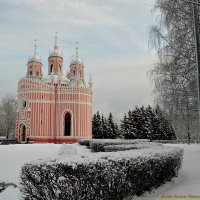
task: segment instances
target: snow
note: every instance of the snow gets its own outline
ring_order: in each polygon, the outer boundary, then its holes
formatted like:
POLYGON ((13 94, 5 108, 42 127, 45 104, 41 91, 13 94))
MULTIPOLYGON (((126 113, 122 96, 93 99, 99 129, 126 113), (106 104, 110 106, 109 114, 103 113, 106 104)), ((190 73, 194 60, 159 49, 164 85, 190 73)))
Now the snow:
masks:
POLYGON ((72 146, 74 145, 68 144, 62 144, 58 153, 58 155, 64 156, 62 155, 70 156, 68 155, 72 156, 77 155, 77 151, 76 147, 72 146))
MULTIPOLYGON (((76 144, 70 145, 72 144, 19 144, 15 145, 0 145, 0 182, 10 182, 19 185, 19 176, 21 167, 24 163, 40 159, 56 158, 65 160, 70 157, 75 160, 81 157, 98 157, 96 153, 90 153, 90 150, 83 146, 76 144)), ((169 144, 166 146, 179 147, 184 148, 184 154, 183 167, 180 173, 178 178, 173 179, 173 181, 167 183, 155 190, 150 193, 146 193, 139 197, 134 196, 134 200, 142 200, 146 199, 151 200, 156 200, 161 199, 161 195, 200 195, 199 191, 200 185, 200 145, 196 144, 189 145, 185 144, 169 144)), ((19 188, 15 188, 10 186, 0 194, 0 200, 15 200, 20 199, 20 195, 19 188)), ((107 153, 104 152, 102 153, 97 154, 102 156, 107 153)), ((123 152, 119 152, 119 154, 123 154, 123 152)), ((138 150, 137 151, 138 153, 142 153, 138 150)), ((148 151, 145 148, 144 151, 148 151)))
MULTIPOLYGON (((187 196, 188 199, 190 195, 200 195, 199 189, 200 187, 200 156, 199 158, 200 152, 200 145, 198 144, 193 144, 189 145, 185 144, 166 144, 169 146, 175 146, 184 148, 184 155, 182 168, 179 174, 178 178, 173 178, 172 182, 168 182, 161 187, 158 188, 153 191, 149 194, 148 192, 139 197, 134 197, 134 200, 160 200, 162 196, 170 196, 174 197, 177 195, 182 195, 187 196)), ((174 199, 178 199, 176 198, 171 198, 174 199)), ((168 198, 164 198, 162 199, 166 199, 168 198)))

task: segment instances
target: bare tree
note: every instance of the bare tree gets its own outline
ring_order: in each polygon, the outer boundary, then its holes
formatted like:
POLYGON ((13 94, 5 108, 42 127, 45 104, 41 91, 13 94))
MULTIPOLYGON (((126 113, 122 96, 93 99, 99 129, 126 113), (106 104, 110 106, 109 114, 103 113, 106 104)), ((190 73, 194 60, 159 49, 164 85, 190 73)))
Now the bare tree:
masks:
POLYGON ((16 101, 14 97, 9 95, 6 95, 6 96, 2 98, 0 105, 0 133, 1 135, 5 135, 7 138, 7 139, 15 137, 14 136, 15 129, 16 113, 16 101))
POLYGON ((150 46, 157 50, 158 61, 154 66, 151 72, 151 77, 154 83, 155 89, 156 102, 160 105, 170 114, 172 121, 174 121, 175 128, 179 127, 181 128, 180 132, 186 132, 190 139, 190 130, 194 124, 193 122, 198 120, 197 91, 197 79, 196 74, 195 51, 195 44, 193 28, 193 18, 191 5, 185 2, 185 0, 157 0, 154 7, 154 11, 158 11, 159 26, 152 26, 150 32, 150 46))

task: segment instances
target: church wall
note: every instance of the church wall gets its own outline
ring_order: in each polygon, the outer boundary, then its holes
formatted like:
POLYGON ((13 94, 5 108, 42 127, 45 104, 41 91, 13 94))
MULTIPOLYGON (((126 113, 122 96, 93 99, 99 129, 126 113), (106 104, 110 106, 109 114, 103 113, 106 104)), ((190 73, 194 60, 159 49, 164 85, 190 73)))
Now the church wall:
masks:
MULTIPOLYGON (((31 140, 39 142, 60 140, 64 141, 64 138, 69 139, 90 138, 92 134, 91 131, 91 122, 92 114, 91 109, 92 105, 91 100, 91 94, 87 90, 67 89, 66 91, 61 88, 58 94, 55 94, 55 91, 51 90, 46 90, 44 89, 40 90, 41 84, 37 84, 31 88, 30 80, 23 82, 19 88, 19 99, 27 99, 28 103, 28 107, 31 111, 24 110, 26 120, 24 120, 28 130, 31 133, 27 135, 31 140), (64 111, 70 110, 72 114, 72 136, 64 136, 64 111), (29 118, 29 124, 26 122, 29 118), (54 105, 56 100, 56 106, 54 105)), ((19 125, 23 122, 19 120, 16 126, 16 129, 19 129, 19 125)))

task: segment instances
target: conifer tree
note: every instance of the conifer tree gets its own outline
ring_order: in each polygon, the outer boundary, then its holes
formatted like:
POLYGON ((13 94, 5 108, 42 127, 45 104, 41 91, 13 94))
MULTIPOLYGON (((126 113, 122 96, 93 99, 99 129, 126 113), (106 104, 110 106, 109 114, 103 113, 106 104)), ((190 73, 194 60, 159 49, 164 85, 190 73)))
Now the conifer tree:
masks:
POLYGON ((99 112, 98 110, 96 114, 94 114, 92 121, 92 132, 93 138, 98 139, 102 138, 101 137, 102 131, 102 125, 101 118, 99 112))
POLYGON ((112 113, 110 111, 107 123, 109 124, 107 124, 108 126, 108 137, 111 139, 115 139, 119 137, 119 133, 117 124, 114 122, 112 113))
POLYGON ((98 139, 114 139, 119 137, 119 132, 117 124, 114 122, 112 113, 110 113, 108 119, 106 119, 102 113, 102 115, 101 117, 98 110, 97 113, 93 115, 92 126, 92 130, 93 138, 98 139))
POLYGON ((120 129, 121 132, 125 139, 126 138, 127 138, 129 127, 127 117, 125 112, 123 119, 121 120, 120 129))
POLYGON ((168 119, 165 113, 158 107, 155 108, 157 109, 152 109, 149 105, 146 109, 142 106, 141 108, 136 107, 133 111, 128 110, 128 117, 124 116, 123 120, 121 120, 121 130, 122 134, 125 139, 134 139, 139 138, 137 139, 142 139, 159 140, 167 140, 174 139, 176 138, 175 133, 175 132, 168 119))
POLYGON ((107 120, 103 115, 102 113, 101 122, 101 137, 99 138, 103 139, 107 139, 108 137, 108 129, 107 120))
MULTIPOLYGON (((160 133, 159 139, 165 139, 163 140, 167 139, 169 140, 173 139, 177 139, 176 138, 175 132, 168 118, 167 113, 166 113, 160 109, 161 108, 157 105, 154 112, 156 113, 154 114, 158 117, 160 125, 159 123, 159 127, 160 133)), ((158 140, 158 137, 157 138, 158 140)))
POLYGON ((134 116, 133 118, 134 112, 133 114, 131 110, 129 110, 126 118, 126 113, 124 117, 124 118, 121 122, 121 127, 122 127, 121 131, 124 138, 127 139, 132 139, 136 138, 136 133, 137 135, 136 131, 137 131, 134 127, 134 126, 136 122, 137 121, 133 121, 134 116))

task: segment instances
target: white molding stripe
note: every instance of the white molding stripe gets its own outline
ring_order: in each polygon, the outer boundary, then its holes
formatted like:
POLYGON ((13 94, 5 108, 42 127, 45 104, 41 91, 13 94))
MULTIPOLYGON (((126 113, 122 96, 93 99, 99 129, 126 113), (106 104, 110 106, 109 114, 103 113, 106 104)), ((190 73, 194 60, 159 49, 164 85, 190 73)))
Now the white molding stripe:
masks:
POLYGON ((47 139, 55 139, 53 138, 58 139, 75 139, 73 138, 80 139, 93 139, 88 137, 73 136, 31 136, 30 134, 30 138, 34 139, 34 138, 38 139, 36 138, 47 139))
MULTIPOLYGON (((63 101, 65 100, 61 101, 57 100, 56 104, 60 104, 58 103, 63 104, 67 104, 68 103, 73 104, 73 103, 77 104, 81 104, 92 105, 92 103, 91 102, 81 101, 72 100, 70 101, 63 101)), ((30 103, 48 103, 55 104, 55 100, 29 100, 30 103)))
MULTIPOLYGON (((43 89, 34 88, 36 89, 18 89, 18 94, 29 93, 33 92, 36 93, 45 94, 43 93, 48 94, 54 94, 55 92, 55 90, 53 89, 49 90, 43 89)), ((82 92, 74 90, 71 91, 67 90, 59 90, 58 89, 57 94, 79 94, 86 95, 90 95, 93 93, 90 91, 85 91, 83 92, 82 90, 82 92)))

